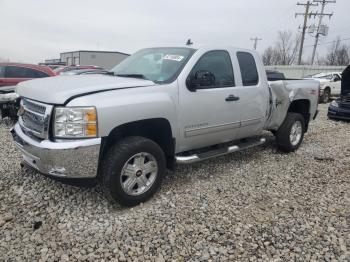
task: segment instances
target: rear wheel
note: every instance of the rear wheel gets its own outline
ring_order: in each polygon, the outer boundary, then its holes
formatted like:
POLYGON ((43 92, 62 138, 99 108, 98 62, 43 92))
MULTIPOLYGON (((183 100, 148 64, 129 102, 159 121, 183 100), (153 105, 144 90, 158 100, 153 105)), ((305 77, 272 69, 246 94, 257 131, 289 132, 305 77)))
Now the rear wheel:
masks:
POLYGON ((107 197, 116 201, 125 206, 134 206, 149 199, 157 190, 160 186, 165 172, 166 161, 165 156, 161 148, 153 141, 143 137, 127 137, 114 145, 108 152, 102 166, 103 187, 107 197))
POLYGON ((276 133, 276 137, 277 145, 280 150, 284 152, 291 152, 295 151, 299 147, 302 142, 304 136, 305 130, 305 122, 304 118, 301 114, 297 113, 288 113, 284 121, 281 126, 276 133))

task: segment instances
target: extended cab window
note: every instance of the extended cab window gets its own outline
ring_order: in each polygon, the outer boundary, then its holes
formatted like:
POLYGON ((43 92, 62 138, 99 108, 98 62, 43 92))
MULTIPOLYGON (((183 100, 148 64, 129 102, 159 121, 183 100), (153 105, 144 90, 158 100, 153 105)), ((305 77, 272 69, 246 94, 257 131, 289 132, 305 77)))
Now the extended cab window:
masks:
POLYGON ((46 73, 36 70, 28 68, 15 66, 8 66, 6 69, 6 71, 5 76, 8 78, 37 78, 48 77, 48 75, 46 73))
POLYGON ((231 87, 235 85, 233 70, 231 61, 229 53, 227 51, 219 50, 211 51, 206 53, 201 57, 193 68, 189 76, 189 79, 195 79, 199 77, 209 77, 205 75, 210 75, 212 80, 210 84, 208 81, 208 85, 202 84, 199 80, 197 88, 210 88, 231 87))
POLYGON ((257 85, 259 81, 259 78, 257 69, 254 57, 250 53, 246 52, 238 52, 237 55, 238 60, 241 72, 242 80, 244 86, 250 86, 257 85))

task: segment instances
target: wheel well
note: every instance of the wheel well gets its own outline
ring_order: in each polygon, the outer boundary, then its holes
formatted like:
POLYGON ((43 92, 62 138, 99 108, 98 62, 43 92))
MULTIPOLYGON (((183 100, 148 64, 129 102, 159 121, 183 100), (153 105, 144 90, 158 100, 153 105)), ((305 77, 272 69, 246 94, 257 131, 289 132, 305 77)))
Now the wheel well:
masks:
POLYGON ((310 101, 306 99, 299 99, 301 100, 297 100, 293 101, 289 107, 288 112, 298 113, 302 115, 304 117, 305 123, 305 128, 306 128, 305 132, 307 132, 309 124, 310 116, 310 101))
POLYGON ((331 88, 328 86, 327 86, 323 89, 326 90, 331 91, 331 88))
POLYGON ((114 128, 107 137, 102 138, 102 145, 100 155, 100 159, 103 159, 104 155, 114 143, 123 138, 131 136, 141 136, 150 139, 155 142, 161 147, 165 154, 167 159, 167 168, 173 168, 174 164, 175 144, 175 140, 172 135, 171 127, 169 121, 163 118, 156 118, 150 119, 137 121, 124 124, 120 126, 114 128))

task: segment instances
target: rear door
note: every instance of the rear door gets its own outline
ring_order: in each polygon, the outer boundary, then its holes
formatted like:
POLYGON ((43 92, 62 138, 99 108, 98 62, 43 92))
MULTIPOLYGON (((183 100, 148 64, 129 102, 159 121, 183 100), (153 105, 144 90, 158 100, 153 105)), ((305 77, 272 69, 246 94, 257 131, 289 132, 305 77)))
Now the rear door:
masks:
POLYGON ((6 66, 5 73, 5 77, 6 85, 10 86, 17 85, 19 82, 31 79, 31 78, 28 77, 27 74, 26 68, 17 66, 6 66))
POLYGON ((260 134, 265 124, 267 114, 269 99, 269 90, 267 84, 266 74, 258 57, 249 52, 243 51, 238 51, 235 55, 238 62, 241 74, 240 73, 239 92, 240 102, 241 124, 237 138, 244 138, 260 134))
POLYGON ((30 68, 19 66, 6 66, 5 73, 5 81, 7 86, 16 85, 20 82, 36 78, 48 77, 49 75, 41 71, 30 68))
POLYGON ((332 82, 331 84, 332 88, 331 93, 333 95, 340 95, 341 91, 341 76, 338 74, 333 74, 332 82))
POLYGON ((229 52, 225 50, 212 50, 202 53, 196 53, 192 62, 179 78, 179 124, 180 138, 177 142, 178 151, 185 151, 234 140, 236 138, 240 124, 240 100, 235 98, 237 91, 231 58, 229 52), (196 74, 201 72, 210 72, 213 76, 215 80, 215 84, 208 86, 201 86, 191 91, 186 84, 186 81, 196 74))

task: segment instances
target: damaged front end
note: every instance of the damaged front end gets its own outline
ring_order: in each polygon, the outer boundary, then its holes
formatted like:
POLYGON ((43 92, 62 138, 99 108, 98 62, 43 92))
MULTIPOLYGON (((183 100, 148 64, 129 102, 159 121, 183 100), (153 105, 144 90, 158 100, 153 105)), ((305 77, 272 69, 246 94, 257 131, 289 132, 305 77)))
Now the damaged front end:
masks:
POLYGON ((17 113, 20 105, 19 101, 20 101, 18 94, 15 91, 14 87, 2 87, 0 90, 0 108, 1 118, 3 118, 7 117, 15 121, 17 120, 17 113))
POLYGON ((330 119, 345 120, 350 121, 350 93, 346 94, 342 94, 340 98, 331 102, 331 103, 328 109, 328 116, 330 119))

